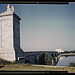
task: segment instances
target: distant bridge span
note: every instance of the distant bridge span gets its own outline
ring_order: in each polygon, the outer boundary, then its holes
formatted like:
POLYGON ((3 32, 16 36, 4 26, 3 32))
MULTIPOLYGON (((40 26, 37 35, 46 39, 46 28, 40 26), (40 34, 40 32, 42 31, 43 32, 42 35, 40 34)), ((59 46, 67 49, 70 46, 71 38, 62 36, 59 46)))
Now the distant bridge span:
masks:
POLYGON ((60 56, 75 56, 75 53, 63 53, 65 54, 60 54, 60 56))
POLYGON ((58 57, 59 60, 61 58, 59 57, 66 56, 75 56, 75 53, 62 53, 64 54, 60 54, 56 57, 58 57))

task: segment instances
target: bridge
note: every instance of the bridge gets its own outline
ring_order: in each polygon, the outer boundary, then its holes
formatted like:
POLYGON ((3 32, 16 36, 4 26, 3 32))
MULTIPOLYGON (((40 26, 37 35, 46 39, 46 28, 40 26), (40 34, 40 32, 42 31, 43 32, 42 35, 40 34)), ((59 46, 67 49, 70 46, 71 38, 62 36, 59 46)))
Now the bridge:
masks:
POLYGON ((75 53, 62 53, 64 54, 60 54, 60 56, 75 56, 75 53))
POLYGON ((60 57, 65 56, 75 56, 75 53, 62 53, 57 56, 59 61, 60 57))
POLYGON ((35 64, 35 60, 37 59, 37 56, 39 56, 44 53, 47 53, 52 56, 53 60, 53 65, 55 62, 56 61, 57 61, 58 52, 56 51, 29 51, 31 52, 26 52, 24 53, 24 57, 19 57, 18 60, 21 60, 20 63, 23 62, 30 61, 32 63, 30 64, 35 64), (25 59, 25 60, 24 61, 24 59, 25 59))
MULTIPOLYGON (((75 53, 62 53, 58 54, 58 52, 54 51, 32 51, 30 52, 25 52, 23 57, 19 57, 18 60, 20 60, 20 64, 22 62, 30 61, 32 65, 33 64, 36 64, 35 61, 37 58, 37 56, 39 56, 44 53, 47 53, 52 56, 53 60, 53 64, 57 63, 60 58, 60 57, 65 56, 75 56, 75 53)), ((38 62, 38 64, 39 64, 39 63, 38 62)))

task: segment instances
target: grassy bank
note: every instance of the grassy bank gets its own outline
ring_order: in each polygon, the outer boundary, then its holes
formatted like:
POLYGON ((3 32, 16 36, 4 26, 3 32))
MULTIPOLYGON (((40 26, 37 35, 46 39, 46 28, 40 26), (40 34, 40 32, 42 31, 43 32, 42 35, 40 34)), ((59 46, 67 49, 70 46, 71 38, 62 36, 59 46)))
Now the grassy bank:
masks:
POLYGON ((12 64, 8 65, 2 65, 4 66, 0 68, 0 71, 63 71, 74 72, 75 74, 75 67, 65 67, 61 66, 63 67, 54 66, 42 65, 38 65, 24 64, 12 64))
MULTIPOLYGON (((69 66, 65 67, 67 66, 57 66, 43 65, 39 65, 25 64, 21 64, 14 62, 11 63, 11 62, 1 59, 0 60, 0 71, 63 71, 74 72, 75 74, 75 67, 69 66)), ((70 64, 73 65, 75 64, 70 64)))

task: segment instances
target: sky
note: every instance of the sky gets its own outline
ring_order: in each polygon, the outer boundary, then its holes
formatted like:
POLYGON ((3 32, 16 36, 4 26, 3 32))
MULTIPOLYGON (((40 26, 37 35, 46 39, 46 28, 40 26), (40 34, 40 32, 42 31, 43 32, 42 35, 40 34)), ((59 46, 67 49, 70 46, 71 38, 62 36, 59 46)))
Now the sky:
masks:
MULTIPOLYGON (((53 50, 58 49, 67 50, 71 50, 75 49, 75 3, 71 3, 67 4, 9 4, 14 6, 15 12, 21 19, 20 24, 20 43, 21 47, 24 51, 33 50, 53 50)), ((0 4, 0 13, 5 12, 7 7, 7 4, 0 4)))

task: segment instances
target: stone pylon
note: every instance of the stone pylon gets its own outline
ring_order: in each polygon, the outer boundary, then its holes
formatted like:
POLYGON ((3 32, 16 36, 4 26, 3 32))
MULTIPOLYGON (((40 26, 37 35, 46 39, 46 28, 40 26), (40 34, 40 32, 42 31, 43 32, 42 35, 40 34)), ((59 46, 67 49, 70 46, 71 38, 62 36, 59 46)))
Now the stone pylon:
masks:
POLYGON ((7 8, 7 12, 6 10, 5 12, 0 14, 0 58, 10 61, 17 61, 19 57, 22 57, 23 55, 23 51, 20 47, 20 22, 21 18, 14 13, 14 7, 13 6, 9 6, 9 4, 8 4, 7 8))

